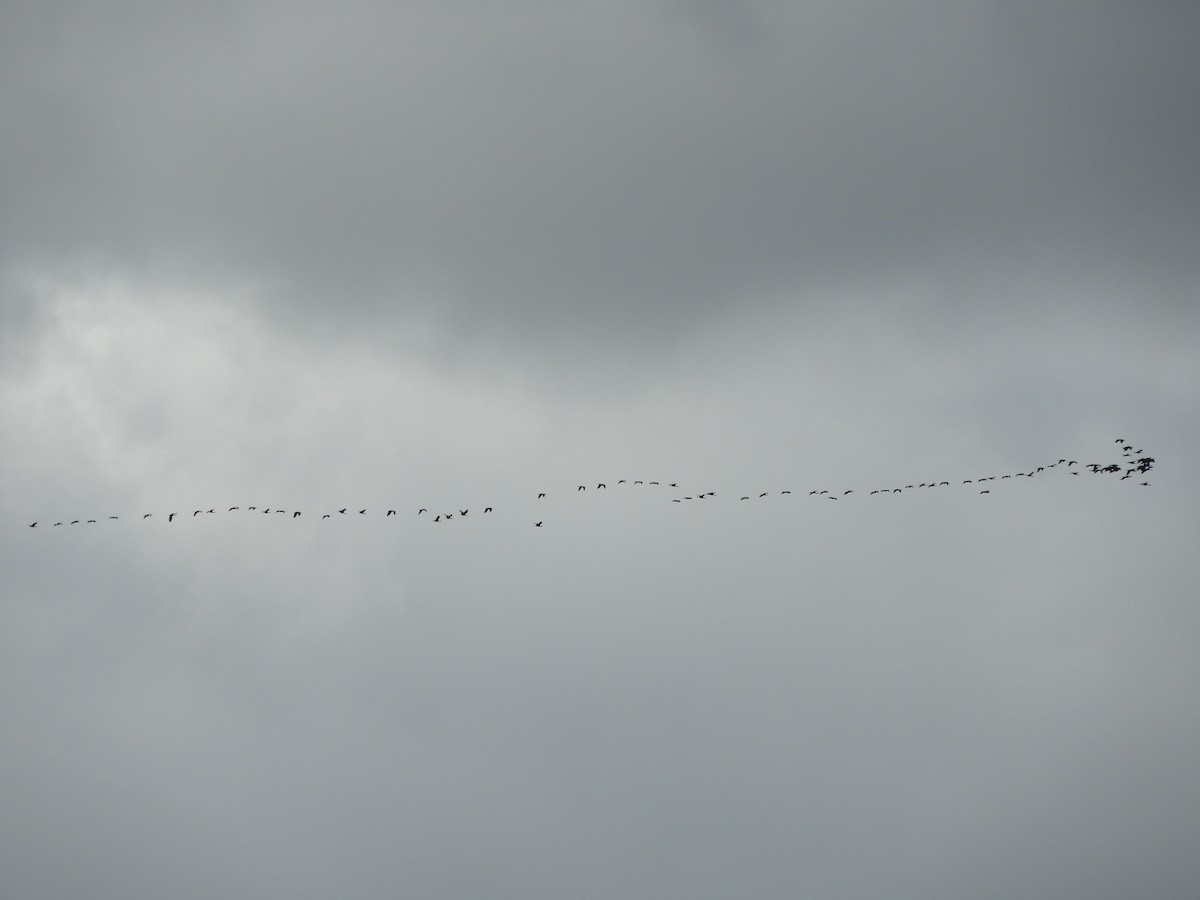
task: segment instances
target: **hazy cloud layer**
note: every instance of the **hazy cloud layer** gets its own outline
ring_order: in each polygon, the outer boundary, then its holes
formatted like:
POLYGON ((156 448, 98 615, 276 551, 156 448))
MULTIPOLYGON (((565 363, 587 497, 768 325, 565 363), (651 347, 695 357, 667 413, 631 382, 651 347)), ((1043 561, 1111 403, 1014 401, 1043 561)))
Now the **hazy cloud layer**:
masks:
POLYGON ((138 4, 0 4, 0 723, 0 895, 6 898, 316 897, 1192 897, 1200 880, 1195 538, 1200 394, 1197 241, 1197 13, 1190 4, 662 4, 138 4), (1137 480, 1053 470, 978 484, 1065 458, 1120 462, 1120 436, 1158 461, 1137 480))

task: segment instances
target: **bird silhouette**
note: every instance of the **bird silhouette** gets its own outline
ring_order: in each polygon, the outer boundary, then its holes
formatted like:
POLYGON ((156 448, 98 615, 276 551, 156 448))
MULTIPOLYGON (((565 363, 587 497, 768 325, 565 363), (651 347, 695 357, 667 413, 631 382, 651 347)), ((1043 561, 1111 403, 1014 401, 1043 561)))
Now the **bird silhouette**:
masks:
POLYGON ((348 509, 344 508, 337 511, 341 514, 346 514, 347 510, 348 509))
POLYGON ((29 527, 34 528, 32 527, 36 527, 38 523, 35 520, 29 527))
POLYGON ((301 515, 301 511, 295 511, 293 514, 293 518, 299 517, 301 515))
POLYGON ((235 507, 231 507, 228 511, 233 511, 238 510, 241 508, 236 506, 235 507))
POLYGON ((464 517, 468 514, 468 510, 459 510, 459 514, 464 517))
POLYGON ((367 509, 361 509, 357 512, 360 514, 365 514, 366 510, 367 509))
POLYGON ((539 521, 534 523, 535 528, 536 527, 542 527, 543 523, 542 521, 539 521))
POLYGON ((322 518, 322 519, 326 519, 331 518, 331 515, 329 514, 324 514, 322 518))
POLYGON ((171 513, 172 514, 169 514, 168 520, 170 523, 177 514, 175 513, 171 513))
POLYGON ((418 511, 418 515, 419 515, 427 511, 427 509, 425 508, 420 508, 418 511))
POLYGON ((546 498, 546 494, 543 492, 538 494, 538 499, 546 498))
POLYGON ((143 519, 147 518, 152 516, 152 513, 148 513, 143 515, 143 519))
POLYGON ((490 507, 485 507, 484 512, 485 514, 490 513, 491 513, 493 508, 489 506, 490 507))
POLYGON ((385 517, 389 516, 396 515, 396 511, 394 510, 388 510, 385 515, 385 517))

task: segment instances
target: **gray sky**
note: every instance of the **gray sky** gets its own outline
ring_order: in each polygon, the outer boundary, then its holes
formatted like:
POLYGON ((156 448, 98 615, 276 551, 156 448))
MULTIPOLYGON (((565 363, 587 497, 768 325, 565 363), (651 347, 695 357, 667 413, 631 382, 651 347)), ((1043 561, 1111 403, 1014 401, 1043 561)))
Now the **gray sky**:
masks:
POLYGON ((584 3, 100 4, 0 3, 0 723, 0 894, 6 898, 596 897, 1193 898, 1200 886, 1200 724, 1194 450, 1200 437, 1199 7, 1183 3, 584 3), (974 484, 1058 461, 1120 462, 1122 436, 1158 462, 1135 480, 1062 471, 974 484))

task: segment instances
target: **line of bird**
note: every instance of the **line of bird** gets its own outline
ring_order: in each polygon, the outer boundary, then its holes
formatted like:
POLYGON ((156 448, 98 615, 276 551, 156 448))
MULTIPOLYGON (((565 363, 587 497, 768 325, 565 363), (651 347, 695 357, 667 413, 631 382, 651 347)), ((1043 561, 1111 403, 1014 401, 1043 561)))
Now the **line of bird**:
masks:
MULTIPOLYGON (((1154 467, 1155 459, 1142 449, 1136 449, 1123 438, 1117 438, 1115 442, 1121 445, 1123 461, 1105 464, 1089 463, 1081 467, 1095 474, 1119 474, 1122 481, 1147 473, 1154 467)), ((1042 473, 1061 467, 1071 475, 1080 476, 1079 461, 1063 457, 1054 462, 1025 471, 962 480, 962 485, 990 485, 978 491, 982 495, 991 494, 991 482, 1013 478, 1033 478, 1042 473)), ((869 491, 869 495, 894 495, 912 489, 924 489, 951 486, 946 479, 899 486, 878 488, 869 491)), ((417 517, 428 514, 431 523, 448 522, 456 517, 465 518, 471 513, 470 508, 447 512, 430 513, 429 508, 421 507, 416 512, 417 517)), ((854 488, 839 492, 826 489, 812 489, 806 496, 836 500, 848 498, 855 493, 854 488)), ((302 511, 246 506, 243 511, 272 515, 284 514, 294 520, 302 516, 302 511)), ((704 491, 671 498, 670 503, 680 503, 717 497, 716 491, 704 491)), ((368 515, 368 508, 353 510, 347 507, 323 514, 320 520, 331 519, 336 515, 368 515)), ((632 485, 663 486, 661 481, 619 479, 615 485, 632 485)), ((51 527, 81 524, 98 524, 98 519, 75 519, 68 521, 55 521, 51 527)), ((740 495, 739 501, 768 498, 772 492, 764 491, 759 493, 740 495)), ((190 518, 218 513, 216 508, 192 510, 190 518)), ((167 522, 172 522, 183 514, 172 512, 166 515, 167 522)), ((397 509, 387 509, 383 517, 399 516, 397 509)), ((593 490, 608 490, 607 482, 598 482, 593 490)), ((536 493, 536 500, 547 499, 548 492, 542 491, 536 493)), ((587 484, 578 484, 574 493, 587 491, 587 484)), ((486 505, 480 515, 492 514, 494 508, 486 505)), ((666 487, 679 489, 679 482, 668 482, 666 487)), ((226 512, 242 511, 242 506, 231 506, 226 512)), ((792 490, 778 490, 777 495, 791 495, 792 490)), ((154 517, 153 511, 141 515, 142 520, 154 517)), ((534 527, 543 527, 543 519, 532 522, 534 527)), ((109 515, 106 520, 120 520, 118 515, 109 515)), ((1149 481, 1140 481, 1139 486, 1151 486, 1149 481)), ((40 522, 34 521, 29 527, 36 528, 40 522)))

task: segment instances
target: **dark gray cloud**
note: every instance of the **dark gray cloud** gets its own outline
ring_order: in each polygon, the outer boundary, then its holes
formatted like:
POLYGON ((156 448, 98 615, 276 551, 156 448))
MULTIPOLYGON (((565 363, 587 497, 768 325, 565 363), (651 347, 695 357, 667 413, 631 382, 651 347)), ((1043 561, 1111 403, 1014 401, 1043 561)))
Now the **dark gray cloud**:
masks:
POLYGON ((200 11, 125 4, 91 15, 50 7, 9 10, 5 54, 11 69, 0 104, 17 127, 4 152, 4 243, 15 260, 93 259, 117 267, 153 265, 177 272, 232 272, 270 285, 279 304, 320 312, 323 322, 395 312, 439 315, 453 332, 568 335, 580 330, 662 337, 729 305, 821 301, 836 283, 872 288, 896 278, 987 280, 995 265, 1133 271, 1156 279, 1191 271, 1197 197, 1191 162, 1200 150, 1194 103, 1196 14, 1186 3, 1134 12, 1118 6, 859 5, 824 10, 778 5, 587 5, 552 11, 531 3, 487 8, 244 5, 200 11))

